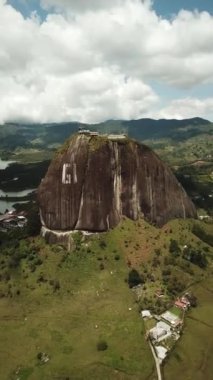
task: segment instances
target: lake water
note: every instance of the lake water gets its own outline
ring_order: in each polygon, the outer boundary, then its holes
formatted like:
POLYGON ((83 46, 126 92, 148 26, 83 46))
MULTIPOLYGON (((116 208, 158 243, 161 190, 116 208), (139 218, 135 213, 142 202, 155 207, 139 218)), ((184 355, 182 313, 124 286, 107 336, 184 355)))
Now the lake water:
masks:
POLYGON ((17 192, 4 192, 4 191, 0 189, 0 197, 7 197, 5 196, 12 197, 17 197, 19 198, 24 197, 28 195, 32 192, 36 190, 37 189, 29 189, 17 192))
POLYGON ((8 197, 16 197, 21 199, 19 200, 14 201, 6 200, 1 200, 0 198, 0 213, 4 213, 7 208, 9 211, 14 209, 13 204, 18 203, 26 203, 29 201, 22 201, 21 198, 28 195, 32 192, 36 190, 34 189, 29 189, 17 192, 5 192, 0 189, 0 196, 4 196, 5 198, 6 194, 8 197))
POLYGON ((0 200, 0 213, 4 214, 6 209, 10 211, 13 210, 14 210, 13 204, 14 205, 16 203, 21 203, 21 204, 29 202, 30 201, 21 201, 19 202, 15 201, 17 202, 12 201, 12 202, 10 201, 6 202, 8 201, 0 200))
MULTIPOLYGON (((6 192, 0 189, 0 198, 1 196, 5 197, 8 196, 8 198, 11 197, 15 197, 20 198, 20 201, 0 200, 0 213, 4 213, 6 209, 11 210, 15 209, 13 207, 13 205, 16 203, 26 203, 29 201, 22 201, 21 198, 26 196, 30 194, 32 192, 36 190, 34 189, 27 189, 22 191, 14 192, 6 192)), ((16 162, 14 161, 5 161, 0 158, 0 170, 4 170, 11 164, 16 162)))
POLYGON ((15 163, 15 161, 6 161, 8 160, 5 161, 0 158, 0 170, 3 170, 7 168, 10 164, 15 163))

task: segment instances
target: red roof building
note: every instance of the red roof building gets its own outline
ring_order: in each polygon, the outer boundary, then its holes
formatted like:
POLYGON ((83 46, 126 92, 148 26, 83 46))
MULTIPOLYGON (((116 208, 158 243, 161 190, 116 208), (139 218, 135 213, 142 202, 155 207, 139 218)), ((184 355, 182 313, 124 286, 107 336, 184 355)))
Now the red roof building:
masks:
POLYGON ((175 306, 184 310, 186 310, 188 306, 183 302, 179 299, 177 299, 174 304, 175 306))

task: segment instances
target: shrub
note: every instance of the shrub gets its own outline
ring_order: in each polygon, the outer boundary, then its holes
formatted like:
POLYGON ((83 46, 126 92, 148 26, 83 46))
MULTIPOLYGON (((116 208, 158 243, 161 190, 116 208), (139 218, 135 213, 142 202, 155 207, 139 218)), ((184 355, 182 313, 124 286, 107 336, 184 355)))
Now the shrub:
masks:
POLYGON ((38 276, 37 282, 47 282, 47 281, 44 276, 45 275, 41 274, 38 276))
POLYGON ((99 244, 101 246, 99 247, 103 249, 106 248, 107 245, 105 241, 103 240, 101 240, 99 244))
POLYGON ((75 248, 78 252, 81 248, 82 240, 82 236, 83 236, 81 232, 80 231, 76 232, 76 233, 72 235, 73 240, 75 244, 75 248))
POLYGON ((180 254, 180 250, 181 251, 179 246, 176 240, 172 239, 170 241, 169 252, 175 254, 173 255, 177 256, 180 254))
POLYGON ((39 352, 37 355, 37 359, 40 360, 41 360, 43 356, 42 352, 39 352))
POLYGON ((160 263, 159 259, 155 256, 153 259, 152 263, 152 267, 156 268, 157 267, 161 264, 160 263))
POLYGON ((120 260, 120 255, 116 254, 114 257, 114 258, 116 261, 120 260))
POLYGON ((33 261, 34 259, 35 258, 33 253, 31 253, 28 257, 29 262, 30 261, 33 261))
POLYGON ((49 282, 52 287, 53 287, 53 291, 55 292, 60 289, 60 284, 59 280, 55 279, 54 280, 50 280, 49 282))
POLYGON ((38 265, 42 265, 43 261, 39 258, 37 258, 34 262, 34 264, 40 266, 38 265))
POLYGON ((205 230, 198 225, 196 224, 195 223, 192 229, 192 233, 195 235, 204 242, 211 246, 213 246, 213 236, 212 234, 208 234, 205 230))
POLYGON ((155 248, 155 252, 156 256, 160 256, 161 255, 161 251, 158 247, 156 250, 155 248))
POLYGON ((141 276, 136 269, 132 269, 129 273, 128 278, 128 283, 130 288, 131 288, 140 284, 143 283, 143 280, 141 276))
POLYGON ((167 289, 169 293, 175 295, 180 293, 185 289, 186 285, 182 280, 178 280, 175 276, 170 278, 167 284, 167 289))
POLYGON ((103 351, 107 350, 108 346, 107 342, 104 340, 102 340, 98 342, 97 345, 97 350, 99 351, 103 351))

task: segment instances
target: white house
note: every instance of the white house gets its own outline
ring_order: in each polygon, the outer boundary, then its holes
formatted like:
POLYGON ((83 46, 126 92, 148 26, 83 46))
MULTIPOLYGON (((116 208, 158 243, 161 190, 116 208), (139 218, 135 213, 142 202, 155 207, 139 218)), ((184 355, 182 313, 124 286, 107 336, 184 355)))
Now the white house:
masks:
POLYGON ((142 310, 141 313, 142 318, 147 318, 147 319, 152 317, 152 316, 149 310, 142 310))
POLYGON ((155 346, 156 353, 159 360, 162 361, 164 360, 167 354, 168 350, 162 346, 155 346))

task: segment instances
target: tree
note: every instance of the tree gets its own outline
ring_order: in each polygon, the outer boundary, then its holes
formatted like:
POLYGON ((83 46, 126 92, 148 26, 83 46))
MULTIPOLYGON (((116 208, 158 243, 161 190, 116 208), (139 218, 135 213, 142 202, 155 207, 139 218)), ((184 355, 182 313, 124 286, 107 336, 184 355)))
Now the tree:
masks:
POLYGON ((192 307, 196 307, 197 305, 197 297, 196 296, 192 294, 188 294, 187 297, 188 301, 189 299, 190 304, 192 307))
POLYGON ((140 275, 136 269, 132 269, 129 273, 128 278, 128 283, 130 288, 131 288, 140 284, 144 282, 141 275, 140 275))
POLYGON ((108 348, 108 344, 107 343, 105 340, 102 340, 98 342, 97 345, 97 350, 100 351, 104 351, 108 348))
POLYGON ((197 250, 191 246, 189 245, 188 247, 184 249, 183 256, 184 259, 188 260, 192 263, 198 266, 203 269, 205 269, 208 263, 205 253, 199 250, 197 250))
POLYGON ((27 224, 27 233, 31 236, 35 236, 39 234, 40 233, 41 225, 39 213, 38 206, 33 204, 32 203, 32 207, 28 214, 27 219, 28 219, 27 224))
POLYGON ((176 256, 177 256, 180 254, 180 250, 181 251, 179 246, 176 240, 172 239, 170 241, 169 252, 175 255, 176 256))

